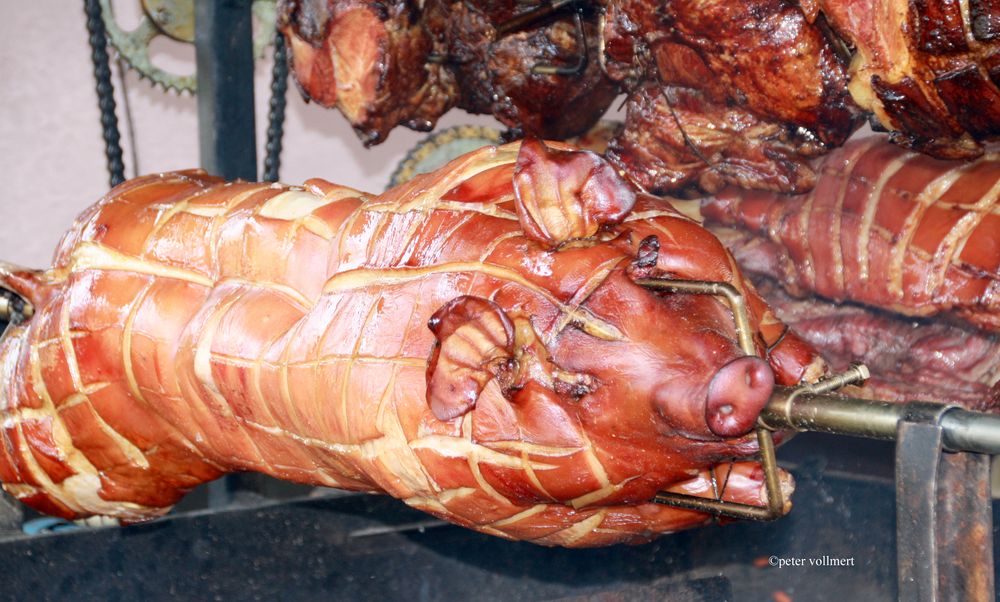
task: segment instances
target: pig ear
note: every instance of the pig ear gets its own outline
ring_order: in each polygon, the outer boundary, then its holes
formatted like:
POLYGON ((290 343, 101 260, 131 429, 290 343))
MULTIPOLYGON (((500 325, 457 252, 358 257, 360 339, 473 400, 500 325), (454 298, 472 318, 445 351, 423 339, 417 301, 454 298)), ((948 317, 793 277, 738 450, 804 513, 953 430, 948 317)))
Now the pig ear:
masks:
POLYGON ((538 139, 530 138, 522 142, 516 163, 513 179, 517 213, 523 230, 527 236, 537 241, 554 247, 568 240, 592 237, 604 226, 620 223, 633 207, 636 195, 633 186, 623 179, 607 161, 591 151, 570 151, 549 148, 538 139))
POLYGON ((502 309, 494 302, 474 296, 462 296, 451 301, 438 310, 429 320, 428 326, 437 339, 429 360, 427 370, 427 399, 433 413, 440 420, 447 421, 462 415, 471 410, 489 380, 507 375, 512 371, 514 338, 514 330, 510 320, 502 309))

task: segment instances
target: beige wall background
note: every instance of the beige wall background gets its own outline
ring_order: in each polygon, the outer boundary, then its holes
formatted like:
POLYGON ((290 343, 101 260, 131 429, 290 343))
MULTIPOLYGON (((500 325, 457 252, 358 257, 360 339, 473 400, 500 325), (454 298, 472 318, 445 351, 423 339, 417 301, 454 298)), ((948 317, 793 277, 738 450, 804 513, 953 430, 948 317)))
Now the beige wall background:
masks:
MULTIPOLYGON (((76 215, 107 192, 108 181, 82 0, 34 0, 30 2, 1 1, 0 19, 0 159, 4 183, 0 206, 0 259, 30 267, 47 267, 60 236, 72 223, 76 215)), ((305 103, 292 83, 289 90, 281 174, 282 182, 299 183, 310 177, 320 177, 367 191, 381 191, 398 161, 426 134, 394 129, 387 142, 366 151, 338 112, 305 103)), ((197 113, 195 97, 164 92, 126 70, 124 91, 117 70, 113 65, 127 176, 198 166, 197 113), (125 123, 124 100, 131 105, 135 137, 131 140, 125 123), (133 144, 138 157, 138 167, 131 159, 133 144)), ((269 49, 264 59, 257 62, 255 87, 258 157, 262 165, 272 62, 269 49)), ((165 40, 154 45, 154 63, 181 73, 193 73, 194 48, 165 40)), ((128 29, 137 24, 139 0, 114 0, 113 4, 118 20, 128 29)), ((439 128, 463 123, 496 124, 492 119, 453 111, 440 120, 439 128)))

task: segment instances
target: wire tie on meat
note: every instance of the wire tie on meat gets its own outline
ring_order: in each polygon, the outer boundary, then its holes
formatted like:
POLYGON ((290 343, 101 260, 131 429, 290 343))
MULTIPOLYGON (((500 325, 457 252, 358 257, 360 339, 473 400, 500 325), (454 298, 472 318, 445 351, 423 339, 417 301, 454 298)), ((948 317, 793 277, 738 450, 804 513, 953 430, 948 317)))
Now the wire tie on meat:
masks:
POLYGON ((496 26, 497 39, 501 38, 511 33, 524 29, 533 24, 559 11, 565 7, 578 3, 583 4, 580 0, 550 0, 541 5, 526 12, 511 18, 503 22, 496 26))
POLYGON ((574 16, 574 21, 576 40, 576 45, 579 50, 576 63, 569 66, 560 66, 544 63, 537 63, 532 66, 531 72, 535 74, 546 75, 576 75, 581 73, 587 69, 589 51, 583 22, 582 9, 578 8, 574 16))

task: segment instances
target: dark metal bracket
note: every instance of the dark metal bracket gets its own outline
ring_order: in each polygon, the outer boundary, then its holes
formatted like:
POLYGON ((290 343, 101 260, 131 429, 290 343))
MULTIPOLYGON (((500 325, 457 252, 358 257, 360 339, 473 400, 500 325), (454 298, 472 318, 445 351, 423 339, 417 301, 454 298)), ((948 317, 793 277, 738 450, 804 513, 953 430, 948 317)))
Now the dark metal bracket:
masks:
POLYGON ((921 405, 899 421, 896 448, 896 497, 897 575, 900 599, 921 602, 952 600, 995 600, 995 592, 992 551, 992 502, 990 494, 990 459, 988 455, 969 453, 945 453, 942 418, 950 408, 921 405))
MULTIPOLYGON (((232 180, 257 181, 255 122, 252 0, 202 0, 195 3, 195 37, 197 72, 198 121, 201 165, 208 173, 232 180)), ((209 484, 209 505, 215 507, 224 506, 232 502, 237 492, 242 489, 253 489, 256 476, 230 475, 209 484)))
POLYGON ((501 23, 496 26, 496 35, 498 39, 517 31, 524 29, 570 6, 580 4, 581 0, 548 0, 535 8, 513 17, 501 23))
POLYGON ((249 181, 257 181, 256 144, 255 140, 254 73, 251 0, 201 0, 195 6, 199 140, 202 167, 212 174, 231 180, 238 178, 249 181))

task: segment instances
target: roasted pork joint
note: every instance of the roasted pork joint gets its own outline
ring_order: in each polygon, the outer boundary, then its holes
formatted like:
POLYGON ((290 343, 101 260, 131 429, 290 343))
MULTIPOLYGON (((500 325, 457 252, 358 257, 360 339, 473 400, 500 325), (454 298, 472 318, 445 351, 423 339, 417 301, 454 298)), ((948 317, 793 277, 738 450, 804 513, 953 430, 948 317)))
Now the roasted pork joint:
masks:
POLYGON ((847 90, 847 69, 834 44, 815 23, 810 22, 797 4, 783 0, 691 1, 608 0, 602 33, 605 67, 610 77, 622 82, 629 95, 626 127, 612 143, 610 156, 649 191, 665 193, 695 187, 712 193, 729 183, 748 188, 804 193, 814 185, 809 159, 844 143, 858 125, 858 111, 847 90))
POLYGON ((383 141, 391 129, 400 124, 419 130, 430 130, 441 115, 453 106, 454 80, 441 66, 427 61, 433 41, 419 22, 420 13, 410 2, 399 0, 387 3, 362 0, 351 0, 346 2, 280 2, 279 24, 291 51, 289 59, 292 72, 305 98, 327 107, 336 107, 343 113, 364 143, 368 145, 383 141))
POLYGON ((943 161, 909 152, 878 136, 852 142, 823 159, 816 188, 808 195, 794 196, 728 190, 701 203, 706 223, 727 245, 744 271, 752 277, 779 317, 823 354, 836 370, 854 362, 864 362, 872 372, 864 396, 890 401, 929 399, 996 413, 1000 407, 1000 164, 991 153, 973 162, 943 161))
POLYGON ((854 141, 823 160, 817 185, 808 195, 794 196, 730 189, 702 202, 702 210, 710 226, 728 226, 751 236, 733 238, 721 231, 745 270, 777 278, 793 295, 815 293, 831 300, 860 302, 908 316, 923 317, 949 313, 987 331, 1000 331, 1000 160, 992 153, 972 162, 947 162, 912 153, 886 142, 884 137, 875 136, 854 141))
POLYGON ((757 450, 750 432, 774 382, 791 384, 818 377, 825 367, 808 346, 785 330, 737 271, 723 246, 702 227, 631 187, 597 155, 530 141, 518 146, 486 147, 375 198, 315 179, 301 187, 225 182, 198 172, 160 174, 124 183, 87 211, 64 238, 50 271, 2 270, 0 284, 30 302, 35 312, 0 341, 0 476, 7 491, 38 509, 71 518, 98 513, 136 521, 164 513, 191 487, 231 471, 256 471, 304 483, 389 494, 440 517, 491 534, 552 545, 588 546, 649 540, 657 534, 707 522, 705 515, 649 503, 658 490, 668 490, 761 505, 762 471, 747 457, 757 450), (726 282, 744 293, 760 358, 742 353, 729 307, 713 296, 653 293, 634 280, 654 276, 726 282))
POLYGON ((819 0, 817 4, 838 34, 855 49, 851 63, 849 89, 854 100, 863 108, 873 113, 877 123, 891 132, 896 143, 942 158, 973 158, 985 152, 983 142, 995 140, 1000 136, 1000 6, 993 0, 924 0, 909 2, 898 0, 876 0, 864 3, 840 0, 819 0))
POLYGON ((598 66, 596 19, 563 18, 521 31, 500 31, 501 25, 523 9, 519 2, 466 3, 443 0, 377 2, 369 0, 281 0, 279 26, 291 48, 290 65, 303 96, 326 107, 339 109, 366 145, 381 143, 392 128, 401 125, 418 130, 430 130, 442 114, 456 106, 471 112, 491 114, 512 129, 532 135, 562 139, 585 133, 604 113, 619 91, 598 66), (534 68, 548 65, 551 72, 534 68))

